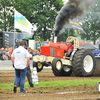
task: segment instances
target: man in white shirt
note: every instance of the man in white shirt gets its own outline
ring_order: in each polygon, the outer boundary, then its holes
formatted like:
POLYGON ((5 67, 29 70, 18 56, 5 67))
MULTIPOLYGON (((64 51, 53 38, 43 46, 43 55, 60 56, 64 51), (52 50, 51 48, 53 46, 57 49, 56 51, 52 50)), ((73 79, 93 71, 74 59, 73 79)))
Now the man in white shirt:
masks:
POLYGON ((24 89, 25 80, 27 72, 27 68, 29 64, 29 55, 28 51, 24 48, 24 42, 23 41, 19 42, 19 47, 15 49, 14 50, 11 56, 11 59, 14 65, 15 69, 15 78, 14 85, 14 89, 13 90, 15 94, 17 90, 17 86, 19 85, 19 79, 20 81, 20 92, 21 92, 25 93, 26 91, 24 89))

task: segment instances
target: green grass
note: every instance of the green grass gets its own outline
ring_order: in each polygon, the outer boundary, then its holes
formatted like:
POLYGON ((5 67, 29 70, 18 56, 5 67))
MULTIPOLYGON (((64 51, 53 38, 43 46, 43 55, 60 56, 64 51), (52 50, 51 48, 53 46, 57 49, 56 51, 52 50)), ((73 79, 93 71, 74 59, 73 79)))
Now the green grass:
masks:
MULTIPOLYGON (((48 87, 60 87, 73 86, 86 85, 97 85, 100 80, 100 79, 81 79, 79 80, 66 80, 52 81, 40 82, 37 84, 35 84, 36 89, 37 88, 48 87)), ((13 89, 14 84, 12 83, 2 83, 1 85, 0 83, 0 88, 11 89, 13 89)), ((30 88, 29 85, 29 83, 27 82, 25 82, 25 88, 30 88)))

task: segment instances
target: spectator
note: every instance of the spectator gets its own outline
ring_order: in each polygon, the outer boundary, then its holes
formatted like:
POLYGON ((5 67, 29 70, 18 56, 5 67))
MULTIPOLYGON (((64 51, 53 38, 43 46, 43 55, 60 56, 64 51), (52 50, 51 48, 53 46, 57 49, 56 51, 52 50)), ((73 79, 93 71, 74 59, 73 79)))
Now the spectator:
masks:
POLYGON ((11 47, 10 49, 12 50, 11 53, 12 54, 14 50, 15 49, 11 47))
POLYGON ((40 54, 39 50, 35 49, 33 51, 33 56, 37 55, 41 55, 40 54))
POLYGON ((4 60, 5 58, 5 53, 4 48, 1 48, 1 60, 4 60))
MULTIPOLYGON (((31 70, 30 70, 30 63, 29 64, 27 68, 27 77, 30 87, 34 87, 33 83, 32 83, 31 70)), ((29 55, 30 58, 32 58, 32 55, 30 54, 30 49, 28 49, 29 55)), ((29 62, 30 62, 30 61, 29 62)))
POLYGON ((11 60, 11 54, 12 50, 10 49, 9 48, 8 55, 8 60, 11 60))
MULTIPOLYGON (((11 55, 13 52, 15 48, 9 47, 8 48, 4 48, 6 49, 2 48, 0 50, 0 60, 11 60, 11 55)), ((35 49, 34 50, 29 47, 28 50, 31 55, 32 53, 32 56, 39 55, 41 54, 39 50, 35 49)), ((32 58, 29 59, 32 60, 32 58)))
POLYGON ((11 55, 14 49, 15 48, 9 47, 4 49, 3 46, 0 50, 0 60, 11 60, 11 55))
POLYGON ((7 48, 6 47, 4 51, 5 55, 4 58, 5 56, 5 60, 8 60, 8 57, 9 53, 7 48))
POLYGON ((13 90, 15 94, 17 92, 17 88, 19 84, 19 80, 20 82, 20 92, 22 93, 26 93, 26 91, 24 89, 25 80, 27 72, 27 68, 29 64, 29 54, 27 50, 25 49, 24 48, 24 42, 23 41, 19 42, 19 47, 13 51, 12 56, 11 54, 11 59, 14 65, 15 69, 15 74, 14 89, 13 90))

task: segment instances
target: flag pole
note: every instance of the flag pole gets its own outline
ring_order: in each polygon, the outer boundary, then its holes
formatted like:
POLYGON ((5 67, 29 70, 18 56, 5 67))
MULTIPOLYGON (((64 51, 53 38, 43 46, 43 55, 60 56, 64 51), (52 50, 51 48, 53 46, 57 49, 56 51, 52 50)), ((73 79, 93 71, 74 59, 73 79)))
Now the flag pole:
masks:
POLYGON ((15 47, 15 27, 14 29, 14 49, 15 47))
MULTIPOLYGON (((14 23, 14 49, 15 47, 15 22, 14 23)), ((14 9, 14 19, 15 17, 15 7, 14 9)), ((15 19, 13 20, 15 21, 15 19)))

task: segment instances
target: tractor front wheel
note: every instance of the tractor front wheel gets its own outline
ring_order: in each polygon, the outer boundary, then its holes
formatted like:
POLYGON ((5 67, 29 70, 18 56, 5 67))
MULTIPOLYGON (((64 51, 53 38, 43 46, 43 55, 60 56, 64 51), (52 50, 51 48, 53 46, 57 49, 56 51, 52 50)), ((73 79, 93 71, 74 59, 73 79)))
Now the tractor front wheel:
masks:
POLYGON ((33 62, 33 68, 36 67, 37 68, 37 72, 39 72, 43 70, 43 64, 39 62, 33 62))
POLYGON ((61 76, 62 74, 62 62, 60 58, 54 58, 52 62, 52 69, 55 76, 61 76))

